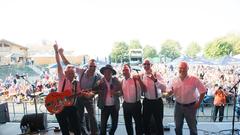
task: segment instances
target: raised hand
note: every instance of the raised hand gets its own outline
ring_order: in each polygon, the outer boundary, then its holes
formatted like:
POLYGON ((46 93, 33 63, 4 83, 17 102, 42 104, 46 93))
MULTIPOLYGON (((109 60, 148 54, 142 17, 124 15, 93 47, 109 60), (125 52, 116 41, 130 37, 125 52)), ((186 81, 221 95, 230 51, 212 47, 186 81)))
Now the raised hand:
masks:
POLYGON ((63 54, 64 50, 63 48, 59 48, 58 51, 60 54, 63 54))
POLYGON ((93 92, 90 90, 82 90, 81 95, 82 96, 89 99, 89 98, 93 98, 94 96, 94 92, 93 92))
POLYGON ((58 45, 55 43, 53 46, 53 47, 56 53, 57 51, 58 53, 58 45))
POLYGON ((156 73, 154 76, 151 72, 151 74, 148 74, 148 77, 155 82, 157 81, 156 77, 156 73))

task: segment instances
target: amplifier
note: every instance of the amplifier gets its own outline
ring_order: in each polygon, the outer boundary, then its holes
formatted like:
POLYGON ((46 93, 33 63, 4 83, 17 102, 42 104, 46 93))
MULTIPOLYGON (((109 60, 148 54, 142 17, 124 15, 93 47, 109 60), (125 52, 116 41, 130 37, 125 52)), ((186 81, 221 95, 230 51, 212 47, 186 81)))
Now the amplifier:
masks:
POLYGON ((9 112, 8 107, 8 103, 7 102, 5 103, 1 103, 0 106, 0 123, 3 123, 10 122, 9 112))

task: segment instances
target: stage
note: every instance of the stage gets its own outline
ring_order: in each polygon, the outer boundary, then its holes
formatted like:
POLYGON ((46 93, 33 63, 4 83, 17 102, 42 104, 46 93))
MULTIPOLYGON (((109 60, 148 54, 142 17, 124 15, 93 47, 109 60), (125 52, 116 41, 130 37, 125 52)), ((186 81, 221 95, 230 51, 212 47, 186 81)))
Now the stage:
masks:
MULTIPOLYGON (((200 135, 231 135, 232 123, 230 122, 221 122, 223 123, 215 122, 199 122, 198 125, 199 132, 197 133, 200 135), (227 131, 219 132, 223 130, 229 130, 227 131)), ((8 122, 4 124, 0 124, 0 135, 19 135, 21 134, 20 123, 19 123, 8 122)), ((59 132, 54 132, 54 128, 56 127, 60 127, 58 125, 58 123, 48 123, 48 127, 46 130, 39 133, 33 134, 34 135, 61 135, 61 133, 59 132)), ((115 135, 127 135, 124 124, 119 124, 117 129, 115 135)), ((166 135, 173 135, 175 134, 174 129, 174 124, 172 123, 168 124, 170 125, 166 125, 171 128, 170 129, 168 132, 167 130, 163 133, 166 135)), ((183 135, 187 135, 189 134, 188 129, 186 123, 184 125, 183 135)), ((235 125, 235 129, 240 129, 240 123, 236 121, 235 125)), ((237 135, 237 133, 235 134, 237 135)))

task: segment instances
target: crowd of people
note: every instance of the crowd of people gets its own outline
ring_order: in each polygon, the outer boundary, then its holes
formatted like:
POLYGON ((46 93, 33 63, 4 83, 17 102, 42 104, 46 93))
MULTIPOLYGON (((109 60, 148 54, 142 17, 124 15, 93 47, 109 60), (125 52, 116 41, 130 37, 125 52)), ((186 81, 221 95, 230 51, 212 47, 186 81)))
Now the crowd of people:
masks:
POLYGON ((38 96, 42 96, 46 95, 50 92, 52 91, 56 91, 57 87, 57 79, 55 75, 51 75, 44 71, 40 76, 40 78, 36 80, 32 83, 29 79, 28 75, 18 75, 18 74, 14 76, 10 74, 5 80, 0 80, 0 94, 1 100, 6 101, 18 103, 22 103, 24 101, 30 102, 33 101, 33 97, 37 95, 38 96))
POLYGON ((177 135, 182 135, 183 124, 185 119, 189 127, 190 135, 197 135, 197 127, 196 112, 199 107, 203 107, 203 103, 212 98, 212 103, 214 106, 214 115, 213 119, 215 122, 219 111, 219 122, 223 121, 224 113, 224 108, 228 101, 228 98, 233 96, 235 90, 231 88, 240 78, 240 73, 237 72, 238 66, 224 66, 224 67, 204 65, 190 65, 183 61, 174 67, 173 65, 168 66, 163 64, 153 64, 150 60, 146 59, 142 62, 143 70, 139 72, 132 70, 131 66, 126 64, 116 67, 108 64, 100 68, 99 73, 97 70, 97 63, 94 59, 90 59, 86 68, 77 67, 71 64, 64 55, 64 50, 55 43, 54 48, 57 65, 57 73, 53 74, 45 72, 41 75, 40 79, 35 81, 33 85, 26 81, 27 76, 9 76, 4 81, 0 80, 0 89, 1 95, 8 99, 12 99, 19 103, 19 98, 28 100, 32 100, 32 93, 45 94, 56 91, 60 93, 67 91, 77 95, 81 92, 80 96, 74 96, 74 105, 65 107, 60 113, 55 114, 63 135, 69 135, 70 126, 75 135, 86 134, 96 135, 97 134, 104 135, 108 133, 113 135, 117 129, 120 106, 120 98, 123 99, 122 107, 126 130, 128 135, 136 134, 140 135, 144 134, 148 135, 153 134, 150 125, 152 118, 156 125, 155 134, 162 135, 164 134, 163 124, 164 110, 163 96, 171 97, 175 104, 174 112, 175 131, 177 135), (98 94, 97 105, 101 112, 101 117, 100 128, 98 127, 95 113, 94 102, 94 96, 98 94), (84 109, 86 109, 89 117, 90 125, 90 132, 88 132, 84 123, 84 109), (107 123, 110 116, 111 118, 111 128, 107 132, 107 123), (61 59, 66 66, 64 69, 60 63, 61 59), (135 127, 134 131, 132 119, 134 119, 135 127))
MULTIPOLYGON (((185 118, 191 135, 197 135, 197 126, 196 113, 202 102, 206 93, 212 89, 211 85, 206 76, 211 75, 204 71, 204 67, 192 67, 193 74, 197 74, 197 76, 189 74, 189 65, 185 62, 180 62, 176 73, 172 68, 162 71, 159 67, 155 68, 161 70, 154 70, 154 67, 150 60, 146 59, 143 62, 143 71, 139 73, 131 73, 131 67, 125 63, 122 68, 118 68, 118 73, 109 63, 100 69, 101 76, 96 73, 96 61, 92 59, 89 61, 87 69, 83 69, 75 67, 75 71, 64 55, 62 48, 58 49, 58 45, 56 43, 54 46, 56 56, 56 60, 58 64, 58 76, 60 80, 58 87, 59 92, 64 92, 65 90, 69 90, 76 94, 78 91, 82 92, 81 96, 76 97, 76 104, 70 108, 66 107, 63 111, 55 115, 62 118, 58 120, 62 133, 68 135, 69 133, 69 129, 67 119, 71 119, 71 123, 78 123, 78 126, 74 126, 73 130, 75 134, 80 134, 84 133, 82 126, 83 108, 86 108, 90 116, 91 130, 90 134, 98 134, 103 135, 107 134, 107 122, 110 116, 111 118, 111 129, 108 131, 110 135, 114 134, 117 128, 120 104, 120 97, 123 96, 123 112, 127 134, 132 135, 134 134, 132 119, 134 119, 135 125, 135 133, 138 135, 144 134, 151 135, 150 124, 152 116, 156 126, 155 134, 162 135, 164 134, 163 125, 163 116, 164 116, 162 95, 174 95, 175 99, 174 119, 175 125, 175 131, 177 135, 181 135, 185 118), (97 106, 101 111, 101 116, 100 129, 97 128, 95 114, 92 102, 94 94, 98 94, 97 106), (68 84, 73 81, 75 77, 76 73, 77 83, 70 85, 65 89, 65 81, 68 84), (63 72, 60 62, 60 57, 67 66, 63 72), (166 77, 168 71, 170 77, 166 77), (77 88, 77 90, 73 91, 73 87, 77 88), (141 96, 143 96, 143 101, 141 102, 141 96), (69 113, 69 109, 73 114, 69 113), (117 77, 121 75, 123 77, 117 77), (87 92, 84 90, 90 90, 87 92)), ((234 83, 234 79, 232 75, 234 73, 229 73, 228 83, 234 83)), ((215 81, 211 80, 215 84, 222 85, 224 79, 215 81)), ((219 74, 225 72, 218 69, 219 74)))

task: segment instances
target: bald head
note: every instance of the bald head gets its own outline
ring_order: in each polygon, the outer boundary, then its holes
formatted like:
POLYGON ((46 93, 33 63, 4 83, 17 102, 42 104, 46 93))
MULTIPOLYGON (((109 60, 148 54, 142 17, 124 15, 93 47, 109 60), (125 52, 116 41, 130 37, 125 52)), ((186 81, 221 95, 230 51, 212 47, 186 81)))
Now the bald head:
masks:
POLYGON ((70 80, 74 80, 73 79, 75 76, 75 70, 74 65, 68 64, 65 69, 64 72, 65 72, 65 76, 70 80))
POLYGON ((180 68, 184 68, 188 69, 188 63, 184 61, 181 61, 179 64, 179 68, 182 67, 180 68))
POLYGON ((143 63, 144 70, 147 72, 151 72, 151 68, 152 64, 150 60, 149 59, 145 59, 143 63))
POLYGON ((188 66, 187 62, 183 61, 182 60, 179 64, 178 69, 179 67, 179 76, 182 80, 187 76, 189 67, 188 66))

